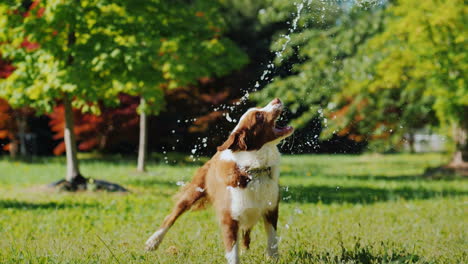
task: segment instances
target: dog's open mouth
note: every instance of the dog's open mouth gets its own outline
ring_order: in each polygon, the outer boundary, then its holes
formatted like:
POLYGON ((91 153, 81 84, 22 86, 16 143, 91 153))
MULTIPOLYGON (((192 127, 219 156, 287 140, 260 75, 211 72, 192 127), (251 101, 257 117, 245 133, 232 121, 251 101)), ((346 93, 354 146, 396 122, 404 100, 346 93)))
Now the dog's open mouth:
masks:
POLYGON ((281 114, 280 114, 274 124, 274 126, 273 130, 276 136, 280 137, 290 133, 291 131, 292 133, 293 127, 288 125, 287 126, 287 122, 284 118, 280 118, 281 114))
POLYGON ((293 128, 292 126, 280 126, 276 124, 275 123, 275 128, 274 126, 273 130, 276 136, 283 136, 292 132, 293 128))

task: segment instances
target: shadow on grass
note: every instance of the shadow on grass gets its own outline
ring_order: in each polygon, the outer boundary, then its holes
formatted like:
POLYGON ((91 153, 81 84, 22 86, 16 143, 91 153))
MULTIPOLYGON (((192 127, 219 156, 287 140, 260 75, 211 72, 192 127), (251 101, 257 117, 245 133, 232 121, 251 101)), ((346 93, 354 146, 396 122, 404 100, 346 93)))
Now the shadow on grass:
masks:
MULTIPOLYGON (((66 158, 63 156, 56 156, 52 157, 46 156, 36 156, 25 158, 18 158, 12 159, 9 157, 4 157, 0 156, 0 161, 12 162, 22 164, 28 164, 28 165, 32 164, 36 165, 47 164, 57 164, 65 166, 66 164, 66 158)), ((131 166, 136 163, 135 158, 116 155, 112 156, 106 156, 95 158, 80 158, 80 163, 87 164, 97 164, 104 163, 107 165, 118 166, 122 166, 126 167, 131 166)))
POLYGON ((180 189, 180 185, 179 187, 176 182, 169 181, 157 179, 158 178, 152 178, 142 179, 134 178, 129 180, 125 181, 125 184, 128 184, 141 187, 150 187, 161 186, 172 189, 180 189))
MULTIPOLYGON (((444 197, 468 195, 468 191, 462 191, 455 189, 448 189, 437 190, 422 188, 401 187, 397 188, 375 188, 362 186, 344 187, 338 187, 323 185, 287 185, 287 189, 283 186, 281 189, 282 202, 289 203, 295 202, 302 203, 316 203, 321 202, 326 204, 339 203, 359 203, 368 204, 376 202, 391 201, 402 199, 410 200, 417 199, 428 199, 438 197, 444 197)), ((175 192, 180 188, 175 181, 171 181, 154 178, 149 178, 143 179, 133 178, 125 182, 125 184, 151 188, 167 188, 175 192)), ((410 176, 401 176, 405 178, 410 176)))
POLYGON ((400 175, 396 176, 372 175, 358 175, 360 176, 354 175, 353 176, 347 175, 330 175, 325 177, 330 178, 345 179, 358 180, 367 181, 371 180, 386 181, 397 181, 401 182, 410 181, 447 181, 460 180, 464 180, 465 178, 454 175, 450 175, 443 178, 439 178, 435 179, 426 177, 422 174, 420 175, 400 175))
MULTIPOLYGON (((146 162, 146 166, 155 166, 159 165, 172 166, 201 166, 209 159, 206 157, 202 157, 196 160, 192 160, 189 155, 182 153, 171 153, 164 154, 160 153, 152 153, 146 162)), ((112 154, 104 155, 92 153, 80 153, 79 158, 81 164, 93 165, 94 164, 104 164, 113 166, 132 167, 136 168, 137 161, 135 155, 128 155, 112 154)), ((23 158, 18 158, 12 159, 9 157, 0 156, 0 161, 5 160, 3 161, 31 164, 56 163, 65 165, 66 161, 64 156, 56 156, 52 157, 44 156, 30 156, 23 158)))
MULTIPOLYGON (((316 203, 320 202, 325 204, 340 203, 357 203, 368 204, 377 202, 392 201, 400 199, 412 200, 415 199, 428 199, 438 197, 444 197, 468 195, 468 191, 462 191, 454 189, 432 190, 433 189, 402 187, 393 189, 387 188, 376 188, 356 186, 350 187, 337 187, 322 185, 310 185, 306 186, 298 185, 288 185, 287 189, 283 186, 281 189, 282 202, 289 203, 295 202, 302 203, 316 203)), ((135 179, 129 180, 125 183, 136 186, 154 188, 168 188, 175 192, 181 188, 175 182, 152 178, 150 179, 135 179)))
POLYGON ((343 187, 321 186, 311 185, 307 186, 289 185, 287 191, 282 187, 282 202, 316 203, 321 202, 326 204, 337 203, 362 203, 367 204, 377 202, 401 199, 402 198, 407 200, 420 199, 428 199, 436 197, 457 196, 468 195, 468 192, 449 189, 438 191, 421 188, 413 188, 405 187, 392 189, 388 189, 364 187, 343 187))
POLYGON ((62 203, 56 202, 32 202, 13 200, 0 200, 0 209, 10 209, 25 210, 48 209, 53 210, 71 208, 92 208, 100 206, 96 203, 82 203, 66 202, 62 203))

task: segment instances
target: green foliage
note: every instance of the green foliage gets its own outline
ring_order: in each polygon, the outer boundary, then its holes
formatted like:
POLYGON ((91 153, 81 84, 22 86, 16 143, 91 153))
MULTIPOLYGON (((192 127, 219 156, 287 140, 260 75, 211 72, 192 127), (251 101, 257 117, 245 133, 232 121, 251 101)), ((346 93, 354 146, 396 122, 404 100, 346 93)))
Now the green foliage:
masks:
MULTIPOLYGON (((467 182, 463 179, 430 180, 419 176, 427 166, 436 166, 444 163, 442 156, 437 154, 420 155, 312 156, 284 156, 281 170, 282 200, 280 204, 279 233, 279 263, 466 263, 466 220, 467 182)), ((133 192, 126 194, 83 192, 74 194, 46 191, 36 185, 47 183, 60 177, 63 166, 63 158, 49 158, 37 160, 33 163, 12 163, 7 160, 0 160, 0 237, 0 263, 221 263, 225 262, 221 236, 212 207, 205 211, 189 212, 180 217, 157 252, 144 252, 144 243, 174 205, 171 196, 178 191, 177 181, 188 181, 196 170, 194 166, 173 166, 151 163, 148 167, 149 173, 129 178, 134 169, 134 161, 114 156, 105 161, 95 159, 82 159, 82 171, 87 175, 121 183, 133 192)), ((253 230, 251 249, 241 256, 243 263, 276 263, 265 258, 266 236, 260 222, 253 230)))
MULTIPOLYGON (((312 118, 320 118, 325 128, 321 136, 327 138, 335 134, 348 135, 354 139, 382 140, 381 150, 397 147, 404 135, 422 127, 441 125, 445 128, 452 124, 467 129, 468 91, 466 80, 468 60, 466 50, 466 18, 467 8, 461 0, 440 1, 400 1, 377 5, 377 1, 364 1, 349 5, 329 5, 324 8, 308 6, 298 23, 298 33, 291 34, 291 40, 282 56, 276 62, 284 65, 293 64, 292 74, 281 75, 253 97, 261 102, 276 96, 283 98, 293 113, 293 126, 304 127, 312 118), (322 25, 308 24, 308 17, 314 17, 313 21, 320 21, 316 14, 321 14, 327 22, 322 25), (330 10, 336 10, 337 15, 328 17, 330 10)), ((268 21, 282 21, 288 12, 277 11, 259 15, 268 21)), ((272 46, 272 51, 280 51, 288 38, 280 37, 272 46)))
MULTIPOLYGON (((265 101, 272 97, 277 96, 282 98, 296 117, 292 124, 300 128, 304 126, 312 119, 318 117, 324 118, 322 109, 327 109, 333 95, 341 90, 343 77, 341 72, 344 60, 356 54, 359 46, 380 29, 383 12, 379 9, 367 10, 356 6, 347 11, 343 7, 331 2, 321 3, 314 6, 307 6, 298 23, 298 33, 291 34, 291 40, 277 63, 288 64, 292 59, 298 62, 292 68, 293 75, 277 78, 253 97, 258 100, 265 101)), ((287 38, 280 37, 272 47, 273 51, 281 51, 287 38)))
POLYGON ((389 17, 384 31, 369 42, 368 49, 377 57, 375 66, 373 68, 374 74, 373 78, 357 86, 356 90, 367 90, 378 92, 384 89, 401 88, 408 90, 424 89, 420 99, 430 97, 434 99, 433 107, 442 125, 458 124, 468 129, 468 124, 465 117, 468 109, 468 87, 466 83, 468 64, 468 56, 466 52, 467 36, 466 26, 468 9, 464 1, 456 0, 435 1, 431 0, 423 3, 416 1, 398 1, 388 9, 389 17))
POLYGON ((216 2, 212 1, 143 1, 72 0, 54 1, 40 1, 36 7, 31 9, 26 17, 21 16, 27 11, 21 5, 22 1, 11 0, 0 5, 2 11, 0 21, 0 36, 2 55, 13 62, 17 69, 9 78, 1 83, 0 96, 7 97, 12 105, 30 105, 41 110, 50 111, 55 99, 59 99, 67 92, 75 97, 75 106, 84 107, 99 100, 109 103, 116 103, 118 92, 128 92, 144 96, 149 103, 154 102, 153 111, 158 112, 162 105, 162 96, 161 89, 178 87, 192 83, 201 77, 223 75, 245 63, 247 57, 231 41, 221 36, 225 25, 218 13, 216 2), (19 47, 24 40, 40 44, 40 48, 33 50, 19 47))
POLYGON ((334 98, 338 108, 347 105, 352 110, 337 119, 326 133, 348 126, 370 135, 370 139, 381 136, 394 140, 387 141, 391 147, 406 133, 425 126, 439 124, 446 128, 450 125, 455 124, 466 128, 467 101, 468 91, 465 81, 466 71, 468 63, 465 50, 466 42, 465 18, 466 8, 462 1, 453 1, 426 1, 422 4, 417 1, 400 1, 390 6, 386 11, 383 30, 363 45, 355 56, 345 61, 343 71, 343 88, 334 98), (359 115, 366 118, 357 122, 352 118, 359 115))

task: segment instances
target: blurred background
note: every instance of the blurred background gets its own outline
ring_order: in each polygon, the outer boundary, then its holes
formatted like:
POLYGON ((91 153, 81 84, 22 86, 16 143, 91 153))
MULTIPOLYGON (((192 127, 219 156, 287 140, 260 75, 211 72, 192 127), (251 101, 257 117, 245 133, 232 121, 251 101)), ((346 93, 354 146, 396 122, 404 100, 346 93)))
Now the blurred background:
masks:
POLYGON ((0 76, 0 154, 13 156, 64 155, 66 147, 63 141, 65 121, 64 95, 70 96, 73 104, 74 129, 79 152, 134 155, 138 152, 140 113, 147 113, 147 148, 150 153, 177 152, 197 155, 212 155, 234 126, 240 115, 249 107, 264 104, 275 97, 281 98, 287 106, 287 112, 282 119, 296 127, 296 135, 281 146, 283 152, 296 153, 428 152, 466 150, 467 107, 466 5, 461 1, 450 0, 442 1, 290 1, 286 0, 154 1, 84 1, 59 3, 39 0, 35 1, 8 1, 2 4, 0 76))
POLYGON ((179 219, 157 253, 144 252, 144 242, 173 206, 173 196, 227 137, 245 111, 251 106, 263 106, 277 96, 285 103, 285 111, 278 122, 295 126, 295 133, 279 145, 282 154, 280 185, 281 198, 279 224, 280 257, 278 261, 264 259, 266 237, 261 227, 252 231, 252 247, 241 259, 247 263, 467 263, 468 146, 467 21, 468 5, 462 0, 73 0, 0 0, 0 263, 224 263, 225 257, 213 210, 192 213, 179 219))

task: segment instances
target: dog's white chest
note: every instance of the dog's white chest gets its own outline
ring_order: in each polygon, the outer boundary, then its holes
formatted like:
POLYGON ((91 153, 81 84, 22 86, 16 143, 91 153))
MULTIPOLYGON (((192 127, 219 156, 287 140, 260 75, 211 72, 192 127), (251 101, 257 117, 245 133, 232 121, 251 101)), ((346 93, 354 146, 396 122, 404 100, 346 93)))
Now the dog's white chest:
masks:
POLYGON ((253 176, 252 179, 245 188, 235 187, 229 187, 231 198, 231 214, 233 218, 238 221, 242 229, 247 229, 253 227, 262 217, 266 213, 272 210, 277 206, 279 197, 278 174, 279 174, 278 169, 275 165, 272 169, 270 177, 263 175, 260 177, 253 176))
POLYGON ((262 216, 269 211, 273 210, 278 205, 279 191, 278 181, 279 175, 279 170, 280 154, 275 144, 266 144, 260 150, 252 151, 231 152, 231 150, 224 150, 220 156, 220 160, 234 161, 239 168, 246 168, 253 169, 271 167, 271 176, 263 175, 259 177, 252 175, 252 179, 245 188, 237 187, 229 187, 231 202, 230 208, 232 217, 239 222, 242 229, 247 229, 253 227, 262 216))

